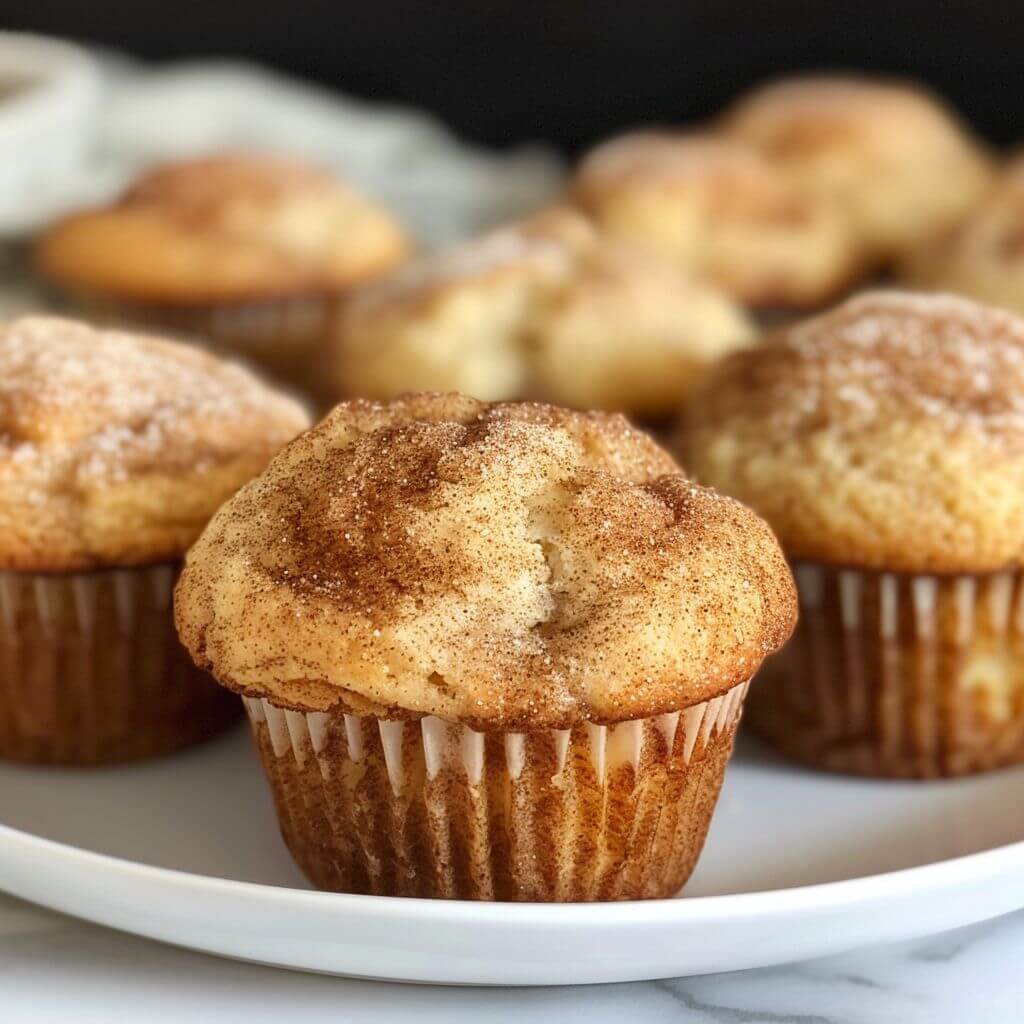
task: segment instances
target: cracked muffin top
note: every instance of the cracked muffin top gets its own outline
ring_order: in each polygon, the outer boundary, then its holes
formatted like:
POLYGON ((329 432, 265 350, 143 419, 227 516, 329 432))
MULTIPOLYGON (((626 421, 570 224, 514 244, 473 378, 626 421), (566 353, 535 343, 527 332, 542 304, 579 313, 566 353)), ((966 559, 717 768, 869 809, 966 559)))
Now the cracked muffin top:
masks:
POLYGON ((847 214, 860 240, 885 260, 950 228, 970 212, 986 191, 991 179, 991 161, 950 109, 923 87, 895 79, 814 75, 781 80, 756 88, 735 102, 722 118, 720 127, 729 137, 754 146, 794 175, 805 193, 833 197, 847 214))
POLYGON ((753 326, 726 295, 656 254, 601 235, 581 214, 559 206, 410 264, 358 291, 339 319, 331 360, 338 390, 346 395, 385 400, 412 390, 459 390, 485 400, 539 399, 580 408, 607 409, 654 417, 674 416, 685 398, 716 358, 753 342, 753 326))
POLYGON ((686 411, 680 450, 695 477, 744 501, 769 521, 790 556, 838 565, 912 572, 984 572, 1024 566, 1024 334, 1024 320, 1008 312, 951 295, 880 291, 858 295, 826 314, 782 330, 756 351, 729 358, 716 370, 686 411))
POLYGON ((176 306, 331 293, 391 268, 407 256, 410 241, 394 218, 322 168, 289 158, 252 154, 222 154, 160 166, 145 174, 112 205, 75 213, 54 225, 39 239, 34 256, 39 272, 70 292, 128 302, 158 303, 176 306))
POLYGON ((178 560, 223 500, 264 467, 271 456, 309 423, 300 404, 268 388, 249 372, 187 346, 52 317, 28 316, 0 326, 0 570, 65 572, 178 560))
POLYGON ((662 449, 618 415, 572 412, 540 404, 487 404, 455 394, 422 393, 385 404, 358 401, 340 405, 321 423, 297 439, 219 511, 187 558, 174 600, 179 634, 197 663, 231 689, 300 710, 361 712, 391 719, 431 714, 484 729, 564 728, 581 721, 614 722, 674 711, 716 696, 753 675, 763 658, 784 643, 795 623, 795 594, 789 570, 768 527, 742 505, 691 483, 662 449))

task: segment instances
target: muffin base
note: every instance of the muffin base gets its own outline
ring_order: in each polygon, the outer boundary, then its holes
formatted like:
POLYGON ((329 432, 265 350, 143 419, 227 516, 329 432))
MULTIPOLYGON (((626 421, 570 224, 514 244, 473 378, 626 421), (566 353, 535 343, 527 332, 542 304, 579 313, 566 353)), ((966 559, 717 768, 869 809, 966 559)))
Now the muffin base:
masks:
POLYGON ((170 599, 177 569, 173 564, 77 574, 43 574, 0 572, 0 758, 37 764, 100 765, 160 755, 198 743, 221 732, 239 715, 239 702, 196 668, 175 635, 170 599))
POLYGON ((608 726, 585 723, 568 730, 527 733, 480 733, 430 717, 415 721, 383 721, 368 716, 311 714, 282 710, 266 700, 245 699, 264 768, 274 796, 283 838, 302 871, 320 889, 398 896, 515 901, 588 901, 667 897, 678 891, 691 874, 703 845, 721 785, 747 687, 745 683, 715 699, 684 711, 608 726))
POLYGON ((748 727, 788 755, 826 770, 870 776, 922 779, 966 775, 1024 762, 1024 576, 1018 573, 942 576, 869 572, 800 563, 794 568, 800 599, 800 620, 790 645, 766 662, 748 707, 748 727))

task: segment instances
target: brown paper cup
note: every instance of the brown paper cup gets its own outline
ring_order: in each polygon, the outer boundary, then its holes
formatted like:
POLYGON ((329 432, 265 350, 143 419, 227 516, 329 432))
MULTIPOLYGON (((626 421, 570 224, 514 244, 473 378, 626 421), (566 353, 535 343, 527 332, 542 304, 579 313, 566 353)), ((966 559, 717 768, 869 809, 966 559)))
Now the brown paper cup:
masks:
POLYGON ((0 572, 0 758, 43 764, 97 765, 164 754, 201 741, 223 730, 238 714, 238 701, 195 668, 175 635, 170 598, 177 566, 160 566, 76 574, 43 574, 0 572))
POLYGON ((749 705, 748 725, 783 751, 810 764, 835 771, 891 777, 928 778, 974 773, 1024 761, 1024 589, 1021 573, 937 576, 843 570, 803 563, 794 567, 800 598, 800 621, 790 645, 766 662, 749 705))
POLYGON ((308 714, 282 710, 265 700, 245 699, 256 741, 274 797, 285 842, 309 879, 321 889, 399 896, 515 901, 587 901, 664 897, 676 893, 690 875, 701 851, 718 794, 747 688, 746 683, 713 700, 680 712, 608 726, 582 724, 569 730, 522 733, 482 733, 429 716, 417 721, 386 721, 364 716, 308 714))

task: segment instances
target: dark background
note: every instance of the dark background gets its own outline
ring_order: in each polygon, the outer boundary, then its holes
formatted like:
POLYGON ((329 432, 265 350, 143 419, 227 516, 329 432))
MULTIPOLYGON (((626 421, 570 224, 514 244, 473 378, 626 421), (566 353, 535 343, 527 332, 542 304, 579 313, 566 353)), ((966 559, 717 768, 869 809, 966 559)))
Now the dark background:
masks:
POLYGON ((792 70, 837 67, 909 74, 935 86, 995 142, 1011 142, 1024 136, 1024 9, 1023 3, 862 2, 743 0, 693 0, 689 3, 628 2, 453 0, 364 0, 360 2, 190 3, 153 0, 0 0, 4 28, 37 30, 106 44, 158 59, 206 55, 240 55, 368 97, 412 102, 436 112, 464 135, 496 145, 543 137, 571 151, 608 132, 641 121, 683 121, 704 118, 740 89, 766 76, 792 70))

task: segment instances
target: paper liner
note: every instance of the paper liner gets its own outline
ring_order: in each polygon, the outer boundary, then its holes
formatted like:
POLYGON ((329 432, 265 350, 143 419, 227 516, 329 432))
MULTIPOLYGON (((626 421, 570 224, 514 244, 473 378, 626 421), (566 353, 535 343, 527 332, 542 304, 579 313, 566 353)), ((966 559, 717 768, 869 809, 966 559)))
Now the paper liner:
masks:
POLYGON ((280 383, 326 401, 329 397, 331 375, 327 372, 328 344, 339 299, 324 294, 212 306, 185 308, 135 305, 90 299, 81 301, 85 313, 95 321, 168 332, 203 345, 223 355, 242 357, 280 383))
POLYGON ((800 621, 791 644, 766 662, 749 705, 749 727, 792 756, 827 769, 867 775, 921 778, 964 775, 1024 761, 1024 584, 1019 573, 944 576, 865 572, 804 564, 794 567, 800 598, 800 621))
POLYGON ((177 566, 161 566, 76 574, 43 574, 0 572, 0 757, 33 763, 94 765, 158 755, 196 743, 222 730, 238 713, 238 701, 194 666, 175 634, 170 602, 177 566))
POLYGON ((715 699, 680 712, 608 726, 585 723, 568 730, 521 733, 480 733, 430 716, 417 721, 386 721, 367 716, 308 714, 282 710, 266 700, 245 699, 286 844, 309 879, 322 889, 400 896, 525 901, 583 901, 662 897, 674 894, 688 878, 700 853, 720 788, 748 684, 744 684, 715 699))

